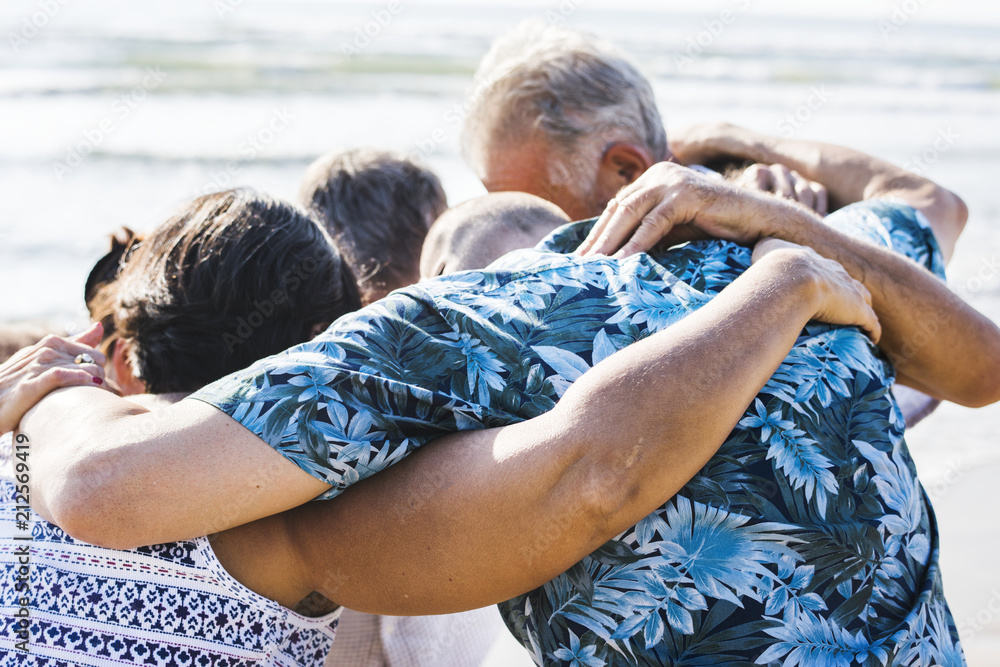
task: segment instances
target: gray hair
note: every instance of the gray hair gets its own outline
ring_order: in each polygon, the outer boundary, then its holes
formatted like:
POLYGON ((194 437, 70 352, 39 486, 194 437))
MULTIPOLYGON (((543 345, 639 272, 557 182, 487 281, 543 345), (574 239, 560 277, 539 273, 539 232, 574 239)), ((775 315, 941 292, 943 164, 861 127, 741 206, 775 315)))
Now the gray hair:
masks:
POLYGON ((324 225, 356 275, 363 300, 367 303, 378 299, 394 289, 414 283, 419 278, 419 254, 429 226, 447 207, 446 195, 437 176, 427 168, 400 154, 369 149, 356 149, 324 155, 309 166, 299 194, 299 202, 324 225))
MULTIPOLYGON (((611 141, 632 141, 648 149, 654 161, 664 160, 668 154, 666 134, 650 83, 637 68, 607 42, 589 34, 549 25, 537 20, 529 20, 495 41, 481 63, 475 77, 473 92, 466 106, 469 110, 463 132, 463 153, 470 164, 481 176, 485 171, 486 152, 493 141, 522 140, 538 129, 563 160, 580 156, 580 163, 595 164, 611 141)), ((562 163, 552 175, 555 182, 561 182, 570 170, 562 163)))

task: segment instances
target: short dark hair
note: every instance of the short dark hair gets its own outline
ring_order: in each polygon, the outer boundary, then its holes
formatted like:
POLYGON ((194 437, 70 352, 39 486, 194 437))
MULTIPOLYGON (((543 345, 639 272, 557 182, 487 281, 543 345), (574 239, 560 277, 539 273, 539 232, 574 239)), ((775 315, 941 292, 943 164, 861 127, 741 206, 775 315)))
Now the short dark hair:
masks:
POLYGON ((404 156, 389 152, 367 149, 356 149, 324 155, 308 167, 298 201, 325 226, 357 276, 363 300, 370 302, 397 288, 414 283, 419 277, 419 256, 423 241, 431 224, 447 207, 447 200, 439 179, 432 171, 404 156))
POLYGON ((123 265, 118 278, 104 289, 112 291, 114 320, 118 336, 132 346, 131 362, 133 373, 153 393, 188 392, 263 358, 308 340, 316 324, 325 325, 361 306, 354 277, 323 229, 305 212, 292 205, 246 188, 200 196, 148 235, 123 265))

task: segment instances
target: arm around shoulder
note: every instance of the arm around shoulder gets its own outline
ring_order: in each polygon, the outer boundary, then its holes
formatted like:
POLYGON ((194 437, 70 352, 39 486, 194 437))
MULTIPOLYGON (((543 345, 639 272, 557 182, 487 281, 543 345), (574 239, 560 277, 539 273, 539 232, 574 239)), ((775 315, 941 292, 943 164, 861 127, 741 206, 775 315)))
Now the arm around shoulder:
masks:
POLYGON ((711 302, 673 326, 610 356, 578 379, 552 411, 534 419, 500 429, 454 434, 428 444, 397 465, 357 484, 332 501, 312 503, 286 514, 286 530, 312 585, 330 599, 361 612, 396 615, 449 613, 496 603, 535 588, 565 570, 674 496, 716 452, 812 317, 865 326, 877 337, 877 321, 864 300, 864 289, 837 267, 840 283, 831 288, 832 263, 806 251, 779 253, 755 265, 711 302))
POLYGON ((40 514, 74 537, 98 545, 118 549, 192 538, 239 525, 308 501, 329 488, 294 465, 221 411, 195 400, 184 400, 165 409, 149 411, 101 389, 71 388, 52 393, 26 415, 20 430, 31 438, 32 478, 31 503, 40 514))

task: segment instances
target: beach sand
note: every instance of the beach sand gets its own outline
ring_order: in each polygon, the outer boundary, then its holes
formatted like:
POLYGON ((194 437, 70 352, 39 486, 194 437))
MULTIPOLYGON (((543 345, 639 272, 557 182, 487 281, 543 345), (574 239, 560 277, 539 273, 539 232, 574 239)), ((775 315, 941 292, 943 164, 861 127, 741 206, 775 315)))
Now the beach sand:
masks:
POLYGON ((973 410, 945 403, 939 410, 909 433, 908 441, 922 481, 935 509, 940 531, 941 561, 945 592, 958 627, 969 664, 975 667, 992 667, 1000 664, 1000 570, 997 559, 1000 554, 1000 457, 1000 447, 996 447, 996 425, 1000 423, 1000 404, 973 410), (994 451, 984 456, 982 447, 972 447, 975 442, 994 444, 994 451))

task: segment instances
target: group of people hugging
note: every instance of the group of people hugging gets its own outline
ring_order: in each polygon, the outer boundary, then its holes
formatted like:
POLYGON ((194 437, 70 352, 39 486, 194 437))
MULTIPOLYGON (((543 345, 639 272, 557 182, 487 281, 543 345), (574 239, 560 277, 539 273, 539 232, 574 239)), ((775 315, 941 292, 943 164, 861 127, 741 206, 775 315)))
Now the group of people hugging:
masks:
POLYGON ((961 198, 927 179, 855 150, 712 122, 666 134, 650 83, 612 45, 568 28, 527 23, 498 39, 480 64, 463 133, 463 152, 489 194, 449 208, 438 177, 406 156, 369 148, 328 154, 308 167, 297 206, 245 187, 199 196, 147 234, 120 232, 84 289, 93 326, 75 337, 48 336, 0 365, 0 432, 8 432, 0 459, 0 663, 34 665, 478 665, 493 629, 481 608, 498 605, 503 621, 537 664, 594 667, 629 665, 964 665, 963 652, 942 589, 935 518, 905 445, 904 430, 942 399, 976 407, 1000 400, 1000 330, 946 288, 943 271, 969 214, 961 198))

